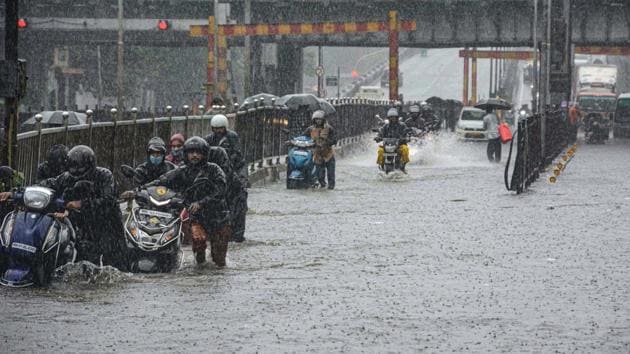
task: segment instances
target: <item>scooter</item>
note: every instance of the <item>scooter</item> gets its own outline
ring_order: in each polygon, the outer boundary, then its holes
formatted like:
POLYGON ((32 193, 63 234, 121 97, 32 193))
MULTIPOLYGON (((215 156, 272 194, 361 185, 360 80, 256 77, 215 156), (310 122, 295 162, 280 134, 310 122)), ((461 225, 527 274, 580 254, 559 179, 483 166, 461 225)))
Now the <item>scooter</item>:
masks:
POLYGON ((608 137, 608 130, 603 125, 602 119, 601 115, 595 114, 591 114, 586 117, 585 133, 585 137, 586 143, 591 144, 603 144, 608 137))
POLYGON ((60 199, 54 199, 55 192, 51 189, 37 186, 31 186, 13 193, 11 201, 16 205, 16 210, 10 213, 5 217, 0 230, 0 284, 8 287, 47 286, 50 282, 56 268, 69 262, 74 262, 77 255, 75 244, 77 239, 75 230, 69 219, 57 220, 51 213, 64 211, 64 201, 60 199))
POLYGON ((401 163, 401 158, 399 150, 401 140, 397 138, 383 138, 380 144, 384 150, 384 155, 383 164, 378 167, 387 174, 396 170, 403 171, 403 166, 401 163))
POLYGON ((293 138, 287 142, 289 149, 287 157, 287 166, 286 189, 303 189, 311 187, 313 183, 313 172, 314 168, 313 155, 313 148, 315 147, 315 143, 310 137, 304 136, 299 136, 293 138))
MULTIPOLYGON (((187 214, 185 210, 184 201, 174 191, 162 186, 138 187, 134 195, 135 206, 131 206, 132 200, 128 200, 129 206, 124 225, 130 271, 151 273, 160 272, 169 272, 177 269, 180 265, 182 258, 181 242, 183 237, 182 223, 187 220, 187 214)), ((127 177, 134 177, 135 171, 131 166, 122 165, 122 172, 127 177)))

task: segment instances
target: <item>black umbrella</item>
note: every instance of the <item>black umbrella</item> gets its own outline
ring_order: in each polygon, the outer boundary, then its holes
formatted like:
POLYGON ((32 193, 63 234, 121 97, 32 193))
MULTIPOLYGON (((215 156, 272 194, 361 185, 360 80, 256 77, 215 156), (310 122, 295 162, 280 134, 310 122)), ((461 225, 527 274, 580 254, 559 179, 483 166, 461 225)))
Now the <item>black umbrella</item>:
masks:
POLYGON ((327 101, 323 99, 320 98, 318 99, 319 103, 320 109, 324 111, 327 116, 329 115, 333 115, 336 113, 336 109, 327 101))
POLYGON ((255 108, 254 102, 257 105, 261 105, 261 99, 265 106, 271 106, 273 102, 273 99, 278 99, 279 97, 272 94, 264 93, 261 93, 245 98, 241 106, 242 110, 243 109, 255 108))
POLYGON ((317 97, 311 94, 290 94, 281 97, 275 101, 275 105, 283 105, 287 106, 291 110, 297 110, 303 107, 307 108, 310 111, 315 111, 321 109, 320 102, 317 97))
POLYGON ((508 110, 512 109, 512 105, 508 101, 498 98, 491 98, 487 99, 483 99, 473 106, 484 110, 488 108, 500 110, 508 110))
MULTIPOLYGON (((38 114, 42 114, 42 119, 41 123, 44 125, 55 125, 60 126, 64 124, 63 118, 62 111, 44 111, 38 114)), ((68 111, 68 125, 77 125, 86 123, 86 115, 82 113, 78 113, 73 111, 68 111)), ((23 125, 35 125, 36 123, 35 115, 24 122, 23 125)))

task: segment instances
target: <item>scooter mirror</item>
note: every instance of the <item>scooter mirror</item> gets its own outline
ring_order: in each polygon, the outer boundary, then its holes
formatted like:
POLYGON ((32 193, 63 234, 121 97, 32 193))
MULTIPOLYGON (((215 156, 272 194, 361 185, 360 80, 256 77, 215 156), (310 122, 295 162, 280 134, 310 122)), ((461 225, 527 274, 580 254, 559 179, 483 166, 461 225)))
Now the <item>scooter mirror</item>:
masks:
POLYGON ((373 131, 372 132, 378 133, 379 131, 380 130, 375 128, 371 130, 373 131))

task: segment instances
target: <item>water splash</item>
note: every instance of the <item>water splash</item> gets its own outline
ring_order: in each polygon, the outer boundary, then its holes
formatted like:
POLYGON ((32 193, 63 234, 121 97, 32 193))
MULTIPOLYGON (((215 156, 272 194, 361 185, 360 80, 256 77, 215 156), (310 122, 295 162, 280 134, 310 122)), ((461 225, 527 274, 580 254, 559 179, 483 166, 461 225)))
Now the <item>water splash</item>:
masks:
POLYGON ((69 263, 56 269, 54 277, 64 283, 103 285, 111 285, 127 281, 131 279, 131 275, 129 273, 125 273, 111 266, 99 266, 87 261, 81 261, 74 263, 69 263))

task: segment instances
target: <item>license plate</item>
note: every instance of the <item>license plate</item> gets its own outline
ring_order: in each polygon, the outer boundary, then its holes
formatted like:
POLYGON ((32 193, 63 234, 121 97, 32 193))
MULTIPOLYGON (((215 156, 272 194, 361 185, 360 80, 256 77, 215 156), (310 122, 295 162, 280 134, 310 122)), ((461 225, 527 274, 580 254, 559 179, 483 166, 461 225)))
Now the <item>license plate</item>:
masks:
POLYGON ((152 210, 140 209, 138 212, 139 214, 144 215, 154 216, 162 218, 170 218, 173 216, 169 213, 161 212, 152 210))
POLYGON ((482 138, 483 136, 483 134, 481 133, 466 133, 466 137, 469 138, 482 138))
POLYGON ((309 153, 305 151, 294 151, 293 154, 296 155, 304 156, 308 156, 309 153))

